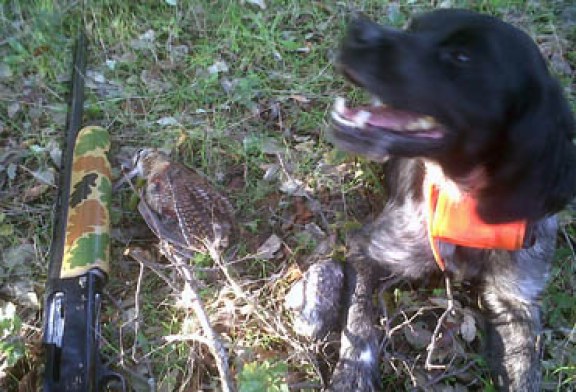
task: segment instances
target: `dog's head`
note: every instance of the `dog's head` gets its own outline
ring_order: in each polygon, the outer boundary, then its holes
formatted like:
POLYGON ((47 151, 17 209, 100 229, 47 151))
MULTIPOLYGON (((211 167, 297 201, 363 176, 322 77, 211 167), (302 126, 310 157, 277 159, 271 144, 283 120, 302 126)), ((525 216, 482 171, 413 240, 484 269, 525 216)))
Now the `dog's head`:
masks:
POLYGON ((339 68, 346 77, 372 94, 378 103, 355 108, 347 107, 343 99, 339 98, 334 106, 332 139, 341 148, 378 160, 390 155, 427 158, 438 162, 446 175, 456 181, 463 178, 470 179, 472 173, 484 173, 479 189, 479 213, 488 221, 495 222, 522 218, 535 219, 559 209, 572 198, 576 188, 576 151, 571 141, 574 130, 574 120, 560 89, 549 73, 537 47, 525 33, 493 17, 462 10, 437 10, 414 19, 405 31, 383 27, 363 17, 356 17, 351 23, 340 54, 339 68))

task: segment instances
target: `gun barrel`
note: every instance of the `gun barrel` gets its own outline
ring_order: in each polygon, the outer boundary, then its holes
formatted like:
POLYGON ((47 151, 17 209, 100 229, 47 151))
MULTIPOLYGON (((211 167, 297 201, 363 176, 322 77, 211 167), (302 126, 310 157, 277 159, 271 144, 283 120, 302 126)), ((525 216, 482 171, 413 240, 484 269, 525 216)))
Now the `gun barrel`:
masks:
POLYGON ((45 369, 44 382, 44 391, 92 392, 102 390, 105 385, 115 379, 125 391, 124 381, 121 375, 111 372, 102 364, 99 351, 102 293, 109 269, 110 233, 110 208, 112 189, 110 164, 107 155, 110 148, 109 134, 104 128, 94 126, 81 128, 84 97, 84 78, 86 66, 87 39, 82 31, 77 42, 74 59, 70 108, 61 173, 59 194, 56 205, 56 216, 50 258, 44 322, 45 369))
POLYGON ((50 255, 50 265, 48 275, 49 286, 53 280, 60 278, 60 272, 64 249, 64 243, 68 213, 68 204, 71 182, 71 171, 72 159, 78 133, 81 127, 83 112, 87 49, 87 37, 82 29, 77 38, 74 54, 71 91, 67 123, 66 134, 64 141, 63 156, 60 171, 60 185, 55 207, 56 211, 50 255))

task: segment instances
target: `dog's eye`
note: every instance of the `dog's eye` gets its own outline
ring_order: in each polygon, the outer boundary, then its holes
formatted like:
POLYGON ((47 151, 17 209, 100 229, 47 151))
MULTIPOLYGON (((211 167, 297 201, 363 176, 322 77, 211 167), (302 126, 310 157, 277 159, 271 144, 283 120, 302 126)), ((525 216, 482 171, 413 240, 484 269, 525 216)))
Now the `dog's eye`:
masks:
POLYGON ((446 61, 459 66, 464 66, 468 65, 472 62, 472 58, 468 52, 464 50, 460 49, 450 49, 448 50, 444 50, 441 55, 442 60, 446 61))
POLYGON ((456 52, 452 53, 453 60, 459 63, 469 63, 471 60, 470 56, 466 53, 462 51, 454 51, 456 52))

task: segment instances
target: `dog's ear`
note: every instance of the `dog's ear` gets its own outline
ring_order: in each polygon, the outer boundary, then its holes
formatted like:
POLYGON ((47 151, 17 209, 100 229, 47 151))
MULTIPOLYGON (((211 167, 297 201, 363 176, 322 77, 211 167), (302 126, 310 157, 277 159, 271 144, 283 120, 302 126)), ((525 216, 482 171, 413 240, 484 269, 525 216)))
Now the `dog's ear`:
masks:
POLYGON ((497 165, 493 166, 490 181, 491 185, 481 194, 478 213, 489 222, 497 222, 521 219, 535 220, 560 210, 576 196, 576 148, 572 141, 576 128, 573 115, 556 81, 546 74, 545 80, 532 84, 522 97, 515 97, 517 107, 513 108, 510 118, 514 119, 508 125, 506 140, 500 141, 507 146, 497 165))
POLYGON ((554 81, 552 96, 549 102, 549 117, 551 130, 547 142, 548 149, 544 151, 544 156, 543 165, 550 165, 551 171, 544 171, 545 179, 543 196, 545 200, 545 212, 557 212, 566 206, 576 195, 576 148, 574 141, 576 130, 576 122, 568 103, 562 94, 560 86, 554 81))

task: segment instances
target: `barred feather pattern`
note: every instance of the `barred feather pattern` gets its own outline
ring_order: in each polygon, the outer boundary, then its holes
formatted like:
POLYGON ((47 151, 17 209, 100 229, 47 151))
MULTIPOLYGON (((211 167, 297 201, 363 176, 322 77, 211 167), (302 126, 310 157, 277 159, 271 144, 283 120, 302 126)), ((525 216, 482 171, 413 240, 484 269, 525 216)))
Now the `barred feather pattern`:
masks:
POLYGON ((228 199, 215 190, 209 181, 191 169, 181 164, 171 161, 167 155, 155 149, 146 149, 139 152, 137 159, 140 175, 148 181, 145 190, 144 199, 154 216, 155 223, 147 222, 152 229, 157 235, 179 247, 185 247, 192 251, 206 252, 206 241, 218 247, 225 247, 230 245, 235 229, 234 209, 228 199))

